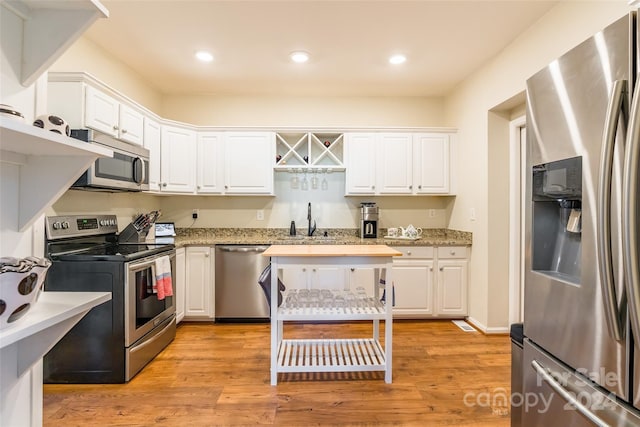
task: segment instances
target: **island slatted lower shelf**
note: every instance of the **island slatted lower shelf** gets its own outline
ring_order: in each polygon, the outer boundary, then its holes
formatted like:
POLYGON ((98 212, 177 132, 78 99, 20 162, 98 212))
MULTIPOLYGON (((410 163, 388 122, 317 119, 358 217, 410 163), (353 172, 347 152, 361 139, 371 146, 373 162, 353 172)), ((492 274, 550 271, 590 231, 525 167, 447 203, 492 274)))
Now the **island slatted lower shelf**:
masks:
POLYGON ((385 352, 378 340, 371 338, 351 338, 349 339, 285 339, 280 342, 278 353, 278 371, 283 372, 340 372, 363 371, 384 371, 386 367, 385 352))
POLYGON ((380 304, 379 285, 383 272, 386 280, 384 286, 386 295, 392 295, 392 259, 402 253, 384 245, 271 245, 262 255, 271 257, 271 281, 270 304, 272 308, 271 323, 271 385, 277 385, 278 373, 384 371, 385 382, 391 383, 392 349, 392 304, 380 304), (280 271, 288 268, 301 269, 310 265, 319 267, 356 268, 374 268, 374 295, 355 301, 340 298, 351 295, 351 290, 344 289, 344 293, 328 293, 328 302, 313 298, 305 298, 306 302, 302 304, 291 302, 296 298, 286 298, 292 291, 286 291, 282 306, 278 305, 280 271), (341 321, 371 321, 373 326, 372 337, 361 338, 357 337, 334 339, 284 339, 284 321, 306 322, 341 321), (379 322, 384 321, 384 347, 379 338, 380 333, 379 322))

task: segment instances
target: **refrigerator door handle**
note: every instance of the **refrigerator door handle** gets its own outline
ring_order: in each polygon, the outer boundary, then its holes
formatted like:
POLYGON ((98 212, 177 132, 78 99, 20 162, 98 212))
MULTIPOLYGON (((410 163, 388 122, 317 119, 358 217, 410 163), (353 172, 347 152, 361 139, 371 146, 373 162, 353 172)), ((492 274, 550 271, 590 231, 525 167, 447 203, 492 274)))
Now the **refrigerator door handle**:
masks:
POLYGON ((552 372, 549 368, 544 367, 541 363, 534 359, 531 361, 531 365, 538 375, 556 392, 573 407, 597 426, 606 427, 611 425, 601 419, 587 407, 580 402, 580 399, 576 398, 576 393, 566 390, 561 383, 563 377, 559 374, 556 374, 560 380, 556 379, 552 372))
POLYGON ((639 160, 640 120, 640 83, 634 89, 631 107, 629 126, 625 146, 623 173, 622 206, 622 228, 623 260, 625 276, 625 283, 629 304, 629 315, 634 336, 640 339, 640 289, 640 274, 638 262, 637 209, 636 203, 637 191, 637 176, 639 160))
MULTIPOLYGON (((608 328, 609 334, 614 340, 619 341, 623 339, 624 335, 621 316, 617 301, 615 281, 613 271, 613 263, 611 245, 611 217, 610 213, 611 199, 611 184, 613 169, 614 149, 619 119, 622 113, 627 117, 626 87, 628 83, 624 80, 615 80, 613 84, 609 101, 604 129, 602 149, 600 160, 600 171, 598 183, 597 212, 597 259, 601 290, 603 297, 604 310, 608 328)), ((622 305, 626 304, 626 296, 623 290, 622 305)))

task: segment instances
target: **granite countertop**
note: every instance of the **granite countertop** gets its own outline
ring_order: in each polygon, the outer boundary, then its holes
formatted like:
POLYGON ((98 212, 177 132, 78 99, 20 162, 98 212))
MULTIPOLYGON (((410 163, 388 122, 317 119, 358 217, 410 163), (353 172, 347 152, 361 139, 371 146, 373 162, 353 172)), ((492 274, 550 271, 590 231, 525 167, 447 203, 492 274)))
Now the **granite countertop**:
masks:
MULTIPOLYGON (((346 245, 361 244, 373 245, 378 244, 383 244, 391 246, 472 246, 472 233, 448 229, 424 229, 421 239, 415 240, 408 240, 384 238, 359 238, 359 229, 318 229, 311 238, 300 232, 295 236, 289 236, 289 229, 257 228, 177 228, 175 242, 176 247, 187 246, 201 246, 223 244, 262 244, 266 245, 277 244, 285 245, 298 244, 342 244, 346 245)), ((379 236, 386 236, 386 229, 379 229, 379 236)))

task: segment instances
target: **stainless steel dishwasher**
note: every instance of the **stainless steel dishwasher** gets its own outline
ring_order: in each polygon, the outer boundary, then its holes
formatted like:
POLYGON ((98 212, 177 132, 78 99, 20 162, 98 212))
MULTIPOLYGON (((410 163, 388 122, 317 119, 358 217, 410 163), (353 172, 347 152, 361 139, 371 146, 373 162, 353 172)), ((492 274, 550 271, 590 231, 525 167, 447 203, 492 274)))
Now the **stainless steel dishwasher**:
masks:
POLYGON ((217 320, 246 321, 259 321, 268 320, 270 316, 269 306, 262 289, 257 282, 263 269, 269 264, 269 258, 261 255, 269 247, 265 245, 216 245, 215 250, 215 316, 217 320))

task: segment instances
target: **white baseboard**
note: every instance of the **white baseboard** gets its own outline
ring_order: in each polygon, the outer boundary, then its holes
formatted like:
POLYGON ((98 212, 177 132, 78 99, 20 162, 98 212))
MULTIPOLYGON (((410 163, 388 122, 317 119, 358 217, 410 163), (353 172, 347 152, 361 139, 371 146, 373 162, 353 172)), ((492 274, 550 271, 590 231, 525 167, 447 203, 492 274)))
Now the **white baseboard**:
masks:
POLYGON ((488 327, 482 323, 470 316, 465 319, 469 323, 484 334, 508 334, 510 331, 509 327, 488 327))

